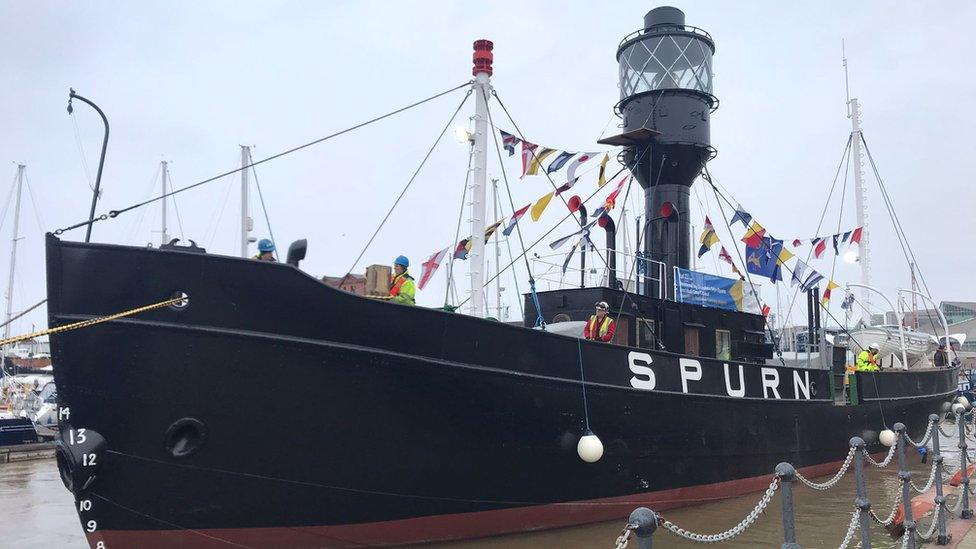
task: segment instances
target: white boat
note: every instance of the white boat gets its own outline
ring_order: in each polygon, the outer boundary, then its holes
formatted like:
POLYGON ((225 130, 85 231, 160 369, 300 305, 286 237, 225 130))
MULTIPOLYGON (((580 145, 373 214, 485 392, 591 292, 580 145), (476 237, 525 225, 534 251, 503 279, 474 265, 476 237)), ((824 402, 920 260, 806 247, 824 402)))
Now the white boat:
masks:
POLYGON ((908 328, 899 329, 898 325, 882 325, 880 326, 864 326, 849 330, 849 334, 840 335, 836 336, 855 356, 864 349, 875 343, 879 346, 879 366, 883 368, 916 368, 932 366, 933 353, 938 345, 931 335, 908 328), (902 353, 902 336, 901 331, 904 336, 904 355, 908 365, 903 364, 902 353))

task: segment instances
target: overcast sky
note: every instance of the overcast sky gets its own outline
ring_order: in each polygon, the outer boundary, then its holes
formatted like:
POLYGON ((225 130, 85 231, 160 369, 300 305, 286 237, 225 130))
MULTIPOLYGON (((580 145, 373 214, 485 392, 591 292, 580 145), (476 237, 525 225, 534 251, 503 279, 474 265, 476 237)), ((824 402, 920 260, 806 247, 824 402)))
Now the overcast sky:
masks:
MULTIPOLYGON (((641 26, 644 13, 658 4, 622 0, 609 9, 587 2, 117 2, 0 2, 0 161, 0 200, 6 200, 19 161, 25 163, 37 210, 25 192, 14 302, 15 312, 45 297, 42 233, 86 218, 102 135, 98 116, 77 102, 73 121, 65 110, 69 86, 101 105, 113 125, 98 212, 120 208, 159 192, 158 162, 168 159, 174 186, 186 185, 240 165, 240 144, 253 145, 257 160, 463 83, 471 77, 471 42, 485 37, 495 41, 494 87, 530 141, 565 150, 601 150, 595 139, 616 128, 611 106, 619 99, 615 53, 619 39, 641 26)), ((862 101, 864 133, 935 300, 976 300, 972 285, 974 210, 972 127, 976 126, 970 35, 976 4, 961 1, 926 5, 913 2, 680 2, 689 24, 708 30, 716 41, 714 92, 722 103, 712 117, 712 144, 720 153, 709 165, 716 179, 777 238, 812 237, 849 133, 840 42, 846 38, 852 95, 862 101)), ((298 237, 310 240, 305 270, 315 276, 345 274, 464 95, 462 90, 396 117, 257 167, 270 219, 281 249, 298 237)), ((468 152, 449 132, 354 271, 406 254, 417 268, 426 256, 454 242, 468 152)), ((214 253, 238 254, 239 178, 229 177, 177 196, 179 223, 170 212, 169 234, 191 238, 214 253)), ((874 283, 889 294, 909 284, 909 273, 870 169, 867 165, 874 283)), ((136 245, 159 242, 159 204, 95 225, 93 240, 136 245)), ((544 177, 520 180, 517 156, 505 160, 517 208, 550 190, 544 177)), ((693 220, 698 229, 709 211, 727 247, 743 233, 739 226, 731 237, 700 183, 701 205, 693 192, 693 220)), ((847 188, 842 219, 837 197, 828 209, 825 234, 854 227, 853 182, 847 188)), ((534 241, 564 216, 565 207, 554 202, 539 222, 522 221, 527 241, 534 241)), ((418 300, 429 307, 444 303, 445 274, 441 272, 418 300)), ((1 226, 0 272, 7 273, 11 214, 1 226)), ((858 270, 838 262, 834 280, 858 282, 858 270)), ((14 333, 46 324, 41 310, 15 326, 14 333)), ((255 237, 268 235, 259 204, 254 203, 255 237)), ((515 278, 505 277, 506 297, 517 317, 515 278)), ((707 271, 729 274, 712 253, 700 262, 707 271)), ((575 188, 584 196, 596 188, 592 172, 575 188)), ((475 107, 470 100, 454 125, 466 124, 475 107)), ((793 292, 788 285, 779 289, 784 314, 793 292)), ((627 207, 641 209, 636 186, 627 207)), ((775 293, 767 283, 763 296, 775 307, 775 293)), ((814 261, 814 267, 829 274, 831 261, 814 261)), ((456 262, 460 288, 468 265, 456 262)), ((493 159, 488 174, 499 177, 502 169, 493 159)), ((527 278, 522 268, 516 274, 524 292, 527 278)), ((569 234, 569 221, 551 235, 569 234)), ((83 240, 83 229, 64 236, 83 240)))

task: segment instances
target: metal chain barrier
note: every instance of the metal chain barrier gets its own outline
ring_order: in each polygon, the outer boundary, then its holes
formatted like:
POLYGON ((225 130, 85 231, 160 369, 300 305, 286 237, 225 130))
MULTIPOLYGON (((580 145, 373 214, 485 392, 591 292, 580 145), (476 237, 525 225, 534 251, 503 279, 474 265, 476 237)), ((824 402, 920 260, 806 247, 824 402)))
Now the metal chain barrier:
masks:
POLYGON ((903 540, 902 539, 901 549, 907 549, 910 537, 914 534, 911 532, 906 531, 906 533, 902 536, 903 540))
POLYGON ((934 515, 928 531, 925 533, 918 532, 919 536, 923 541, 930 541, 938 526, 939 519, 943 511, 942 506, 936 506, 936 512, 934 515))
POLYGON ((917 442, 913 441, 908 434, 906 428, 904 435, 906 440, 913 446, 917 448, 925 447, 930 439, 933 433, 933 428, 934 424, 930 422, 926 431, 921 441, 917 442))
POLYGON ((839 549, 846 549, 852 540, 859 524, 861 509, 855 508, 847 531, 839 549))
POLYGON ((937 469, 937 463, 933 460, 929 477, 925 486, 921 488, 917 487, 914 481, 910 480, 910 485, 912 489, 919 493, 923 493, 929 490, 933 486, 936 477, 937 469))
POLYGON ((630 537, 632 533, 632 524, 627 524, 623 529, 620 535, 616 539, 614 549, 625 549, 628 545, 630 537))
POLYGON ((688 531, 665 519, 661 524, 666 530, 679 537, 699 543, 717 543, 733 539, 749 528, 768 505, 779 486, 780 479, 777 475, 772 481, 759 502, 741 522, 726 531, 715 534, 701 534, 688 531))
POLYGON ((954 515, 958 515, 962 507, 963 499, 961 495, 957 497, 957 501, 956 502, 950 510, 950 512, 954 515))
POLYGON ((897 494, 892 504, 890 513, 886 519, 882 520, 878 516, 873 509, 869 511, 871 518, 879 524, 886 526, 890 525, 894 519, 897 512, 898 507, 901 502, 901 496, 897 494))
POLYGON ((836 485, 846 473, 853 460, 856 450, 856 448, 852 446, 846 458, 838 472, 829 480, 823 483, 816 483, 809 480, 796 470, 795 476, 803 484, 812 489, 820 491, 824 491, 828 490, 836 485))
POLYGON ((875 467, 880 468, 884 468, 888 466, 891 462, 896 452, 897 444, 893 444, 890 448, 888 454, 882 462, 878 462, 873 459, 870 454, 866 449, 863 452, 866 459, 869 463, 875 467))

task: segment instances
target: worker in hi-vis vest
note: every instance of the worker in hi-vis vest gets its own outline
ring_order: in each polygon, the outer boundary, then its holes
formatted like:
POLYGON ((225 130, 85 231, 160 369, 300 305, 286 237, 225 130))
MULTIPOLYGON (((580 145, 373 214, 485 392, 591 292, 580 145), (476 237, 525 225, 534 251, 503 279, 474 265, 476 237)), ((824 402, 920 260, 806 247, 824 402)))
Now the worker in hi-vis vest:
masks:
POLYGON ((413 279, 408 273, 409 261, 407 257, 401 255, 396 258, 394 262, 394 274, 391 280, 391 287, 389 296, 393 302, 404 304, 415 305, 415 299, 416 287, 413 279))
POLYGON ((615 324, 612 318, 608 314, 609 305, 605 302, 601 301, 596 303, 596 313, 590 317, 584 329, 584 339, 606 342, 612 341, 615 330, 615 324))
POLYGON ((252 257, 252 259, 262 261, 271 262, 275 262, 274 253, 276 249, 274 243, 269 239, 261 239, 258 243, 258 254, 252 257))
POLYGON ((877 343, 873 343, 866 349, 861 351, 858 355, 856 361, 856 371, 880 371, 877 362, 877 355, 881 347, 877 343))

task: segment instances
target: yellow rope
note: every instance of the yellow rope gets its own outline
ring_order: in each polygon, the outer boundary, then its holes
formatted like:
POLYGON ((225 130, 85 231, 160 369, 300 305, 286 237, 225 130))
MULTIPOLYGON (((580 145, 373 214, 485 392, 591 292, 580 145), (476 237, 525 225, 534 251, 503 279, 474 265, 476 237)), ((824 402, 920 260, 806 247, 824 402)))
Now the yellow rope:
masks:
POLYGON ((0 346, 4 346, 22 341, 33 339, 41 336, 69 331, 86 327, 134 315, 139 313, 157 309, 185 301, 186 297, 181 296, 160 302, 98 318, 90 319, 73 323, 55 327, 32 333, 0 340, 0 346))

